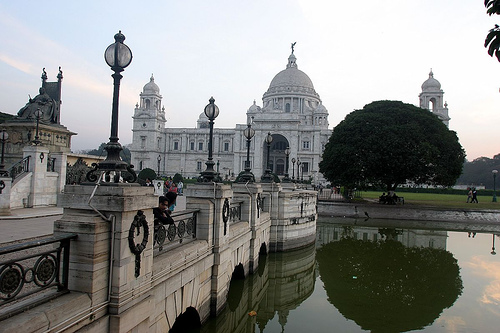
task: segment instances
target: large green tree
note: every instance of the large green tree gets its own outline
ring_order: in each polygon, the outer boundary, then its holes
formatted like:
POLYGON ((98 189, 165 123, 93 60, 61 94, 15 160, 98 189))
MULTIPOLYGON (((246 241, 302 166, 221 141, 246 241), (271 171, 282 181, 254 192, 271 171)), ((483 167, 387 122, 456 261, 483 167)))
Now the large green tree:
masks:
POLYGON ((409 181, 419 184, 427 184, 452 186, 460 175, 465 158, 465 153, 459 142, 455 132, 448 129, 437 116, 426 110, 398 101, 377 101, 366 105, 363 109, 354 111, 335 127, 323 154, 323 160, 319 163, 320 171, 332 184, 358 188, 370 185, 385 186, 388 191, 393 190, 399 185, 409 181))
MULTIPOLYGON (((495 23, 495 27, 489 31, 485 40, 484 46, 488 48, 488 54, 491 56, 495 55, 498 61, 500 61, 500 26, 495 23)), ((484 0, 484 4, 487 9, 487 14, 491 16, 492 14, 500 15, 500 0, 484 0)))

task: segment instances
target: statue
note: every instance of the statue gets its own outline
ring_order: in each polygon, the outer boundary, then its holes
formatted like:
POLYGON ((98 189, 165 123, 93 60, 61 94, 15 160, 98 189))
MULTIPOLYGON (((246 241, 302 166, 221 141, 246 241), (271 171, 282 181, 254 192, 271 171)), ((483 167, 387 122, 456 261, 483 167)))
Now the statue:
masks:
POLYGON ((55 109, 55 101, 46 93, 45 88, 41 87, 39 90, 39 95, 35 96, 35 98, 29 98, 29 102, 22 108, 18 111, 18 117, 22 119, 35 119, 35 113, 38 109, 41 112, 40 117, 40 121, 48 123, 53 122, 54 113, 55 109))
POLYGON ((294 47, 296 44, 296 42, 295 42, 291 44, 292 54, 294 53, 294 47))

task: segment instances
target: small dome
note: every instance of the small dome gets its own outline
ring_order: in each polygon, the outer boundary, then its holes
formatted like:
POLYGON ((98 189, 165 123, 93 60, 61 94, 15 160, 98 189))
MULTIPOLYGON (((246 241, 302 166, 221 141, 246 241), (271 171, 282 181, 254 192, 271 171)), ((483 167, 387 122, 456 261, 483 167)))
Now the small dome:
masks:
POLYGON ((154 81, 154 78, 152 73, 150 80, 143 88, 143 93, 154 93, 159 94, 160 90, 158 86, 154 81))
POLYGON ((429 74, 429 78, 421 85, 422 91, 440 91, 441 89, 441 85, 438 80, 434 79, 432 69, 431 70, 429 74))
POLYGON ((199 116, 198 120, 197 121, 197 128, 209 128, 209 120, 205 113, 203 111, 199 116))
POLYGON ((321 103, 320 103, 316 109, 313 111, 316 113, 328 113, 328 112, 325 106, 321 103))
POLYGON ((261 110, 261 108, 260 107, 256 105, 256 101, 254 100, 253 104, 249 107, 248 112, 260 112, 261 110))

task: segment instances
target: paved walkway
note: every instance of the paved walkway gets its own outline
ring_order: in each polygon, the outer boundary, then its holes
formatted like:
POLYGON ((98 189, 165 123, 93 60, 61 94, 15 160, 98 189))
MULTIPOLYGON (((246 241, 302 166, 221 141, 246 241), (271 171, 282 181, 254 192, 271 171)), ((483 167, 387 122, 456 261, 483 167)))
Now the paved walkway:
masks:
MULTIPOLYGON (((47 236, 53 234, 53 223, 61 217, 63 213, 63 209, 58 207, 51 206, 49 207, 25 208, 11 210, 11 215, 7 216, 0 216, 0 244, 20 240, 43 236, 47 236)), ((184 196, 178 196, 177 201, 176 211, 185 210, 186 204, 186 200, 184 196)))

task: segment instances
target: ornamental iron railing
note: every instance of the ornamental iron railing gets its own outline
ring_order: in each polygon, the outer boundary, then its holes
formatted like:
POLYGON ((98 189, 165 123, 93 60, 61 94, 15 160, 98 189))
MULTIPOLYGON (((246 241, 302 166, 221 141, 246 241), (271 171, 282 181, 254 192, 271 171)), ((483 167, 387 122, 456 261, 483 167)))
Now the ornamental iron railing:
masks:
POLYGON ((13 181, 18 177, 25 173, 29 172, 29 168, 30 156, 28 156, 16 163, 10 168, 9 173, 11 176, 13 181))
POLYGON ((70 250, 70 240, 78 238, 76 234, 64 234, 45 238, 7 246, 0 248, 0 320, 1 320, 26 310, 68 291, 69 256, 70 250), (44 292, 42 297, 35 297, 35 293, 44 292), (17 307, 13 304, 22 299, 17 307))
POLYGON ((174 224, 160 224, 155 223, 154 230, 154 250, 163 251, 166 247, 170 248, 174 246, 174 244, 179 244, 196 239, 196 222, 198 209, 193 209, 191 210, 186 210, 172 213, 171 216, 174 220, 174 224))

